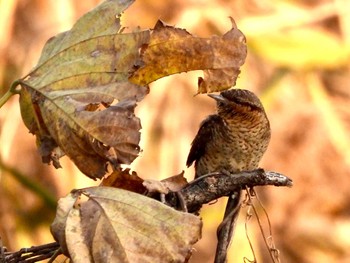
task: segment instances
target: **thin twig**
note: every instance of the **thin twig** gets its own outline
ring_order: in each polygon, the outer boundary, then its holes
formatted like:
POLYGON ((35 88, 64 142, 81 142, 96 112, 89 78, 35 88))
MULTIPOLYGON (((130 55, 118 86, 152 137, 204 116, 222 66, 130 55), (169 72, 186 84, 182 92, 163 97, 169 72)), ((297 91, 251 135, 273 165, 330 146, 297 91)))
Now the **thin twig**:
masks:
POLYGON ((276 247, 273 240, 272 227, 270 219, 268 214, 266 210, 258 196, 254 190, 255 195, 255 199, 256 198, 264 213, 268 222, 269 230, 269 236, 266 240, 266 242, 270 241, 268 245, 269 249, 273 255, 272 256, 278 261, 276 262, 280 262, 279 251, 276 247))
POLYGON ((0 263, 6 262, 5 261, 5 255, 6 247, 3 246, 1 236, 0 238, 0 263))
POLYGON ((49 263, 53 263, 56 258, 60 255, 62 254, 62 249, 60 248, 58 249, 57 249, 51 257, 49 261, 47 262, 49 263))
POLYGON ((252 200, 251 200, 249 195, 247 194, 246 196, 247 200, 243 203, 247 203, 249 207, 248 208, 246 216, 245 227, 245 232, 250 248, 253 255, 253 261, 249 259, 246 257, 244 257, 244 262, 248 262, 253 263, 257 262, 255 253, 254 248, 248 233, 248 222, 252 217, 253 214, 252 214, 250 210, 251 208, 251 204, 252 200))
POLYGON ((187 206, 185 201, 183 197, 181 192, 176 192, 180 205, 181 211, 186 212, 188 212, 187 206))
POLYGON ((5 252, 5 256, 4 258, 6 263, 15 263, 19 262, 26 263, 32 263, 44 260, 50 258, 57 253, 57 250, 59 250, 60 245, 56 242, 52 242, 54 243, 50 243, 38 246, 34 246, 29 248, 23 248, 16 252, 5 252))
POLYGON ((12 95, 14 95, 13 91, 12 93, 11 90, 8 90, 0 99, 0 108, 7 102, 12 95))
MULTIPOLYGON (((255 215, 258 222, 258 224, 259 228, 264 240, 264 244, 265 244, 271 258, 272 262, 276 263, 280 261, 279 260, 278 258, 276 262, 276 259, 273 254, 272 253, 270 246, 267 243, 268 238, 266 237, 265 232, 262 226, 262 224, 259 217, 255 207, 253 203, 252 202, 250 206, 253 210, 255 215)), ((249 191, 247 189, 247 193, 250 199, 251 199, 251 195, 249 191)), ((255 191, 252 188, 253 193, 256 195, 255 191)), ((271 234, 271 229, 270 232, 271 234)))

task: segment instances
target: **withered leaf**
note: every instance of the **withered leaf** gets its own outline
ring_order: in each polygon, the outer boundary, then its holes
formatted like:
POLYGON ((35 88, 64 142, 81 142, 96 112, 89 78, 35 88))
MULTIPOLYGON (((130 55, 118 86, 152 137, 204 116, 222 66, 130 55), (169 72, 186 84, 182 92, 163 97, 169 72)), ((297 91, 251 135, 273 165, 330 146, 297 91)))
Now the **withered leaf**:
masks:
POLYGON ((68 250, 67 246, 66 241, 65 231, 60 231, 60 230, 65 228, 66 226, 69 213, 71 212, 77 200, 77 195, 73 193, 72 193, 63 198, 61 198, 58 202, 58 204, 56 212, 56 216, 54 221, 51 225, 51 231, 57 241, 60 245, 63 254, 68 255, 68 250))
POLYGON ((184 172, 183 170, 180 174, 172 176, 168 178, 166 178, 161 181, 170 191, 175 192, 179 191, 188 184, 187 180, 184 176, 184 172))
POLYGON ((143 184, 144 180, 138 176, 136 172, 134 171, 130 172, 130 169, 125 169, 123 170, 119 169, 114 171, 107 177, 103 179, 100 185, 103 186, 107 186, 112 187, 119 188, 141 194, 146 192, 147 189, 143 186, 143 184))
POLYGON ((160 181, 152 179, 146 179, 148 180, 144 180, 143 185, 147 190, 147 191, 151 193, 155 193, 168 194, 169 193, 169 189, 160 181))
POLYGON ((52 161, 55 167, 60 167, 59 158, 65 154, 69 156, 82 172, 94 179, 102 177, 106 172, 106 164, 110 163, 115 166, 122 164, 129 164, 138 156, 141 124, 139 119, 134 114, 135 105, 148 93, 148 87, 129 83, 128 78, 135 65, 139 63, 139 48, 149 41, 149 31, 142 31, 126 34, 121 33, 120 18, 115 16, 128 7, 134 1, 130 0, 124 1, 110 0, 104 2, 78 20, 71 30, 60 34, 52 38, 46 43, 37 66, 25 77, 21 80, 20 101, 22 117, 29 130, 36 135, 38 147, 44 162, 50 163, 52 161))
POLYGON ((168 194, 169 192, 170 191, 175 192, 180 191, 183 187, 187 185, 188 183, 186 179, 183 175, 184 175, 184 171, 183 170, 180 174, 169 177, 160 181, 150 179, 146 180, 143 181, 143 186, 150 192, 155 192, 163 194, 168 194))
POLYGON ((93 187, 80 190, 64 198, 59 204, 58 211, 65 202, 71 203, 72 196, 77 197, 81 195, 88 196, 88 200, 72 207, 70 211, 65 210, 67 214, 57 213, 55 221, 66 222, 65 226, 58 224, 52 225, 52 232, 57 241, 63 246, 67 246, 68 256, 75 262, 166 262, 184 262, 191 252, 192 245, 200 238, 202 224, 200 218, 191 214, 180 212, 150 198, 135 193, 120 189, 108 187, 93 187), (61 240, 64 235, 65 241, 61 240))
POLYGON ((227 89, 235 85, 237 77, 240 72, 239 68, 243 65, 247 54, 247 50, 245 38, 241 31, 238 30, 232 18, 232 29, 221 37, 215 36, 208 38, 202 38, 193 36, 185 30, 166 25, 162 21, 158 21, 152 32, 149 44, 142 49, 142 58, 144 65, 134 72, 130 79, 134 83, 141 85, 146 85, 153 81, 168 75, 195 70, 204 70, 204 78, 199 78, 198 87, 198 93, 202 93, 213 92, 227 89))

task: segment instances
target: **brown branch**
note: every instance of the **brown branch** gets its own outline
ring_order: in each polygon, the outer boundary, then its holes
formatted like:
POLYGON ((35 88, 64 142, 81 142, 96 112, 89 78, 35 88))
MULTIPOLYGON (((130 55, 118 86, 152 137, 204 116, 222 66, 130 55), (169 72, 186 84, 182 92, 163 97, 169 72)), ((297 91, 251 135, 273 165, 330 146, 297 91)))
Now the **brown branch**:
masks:
MULTIPOLYGON (((248 171, 232 174, 213 173, 199 178, 193 181, 179 192, 181 192, 182 202, 184 202, 189 212, 197 213, 203 204, 208 203, 221 197, 230 195, 234 192, 239 192, 239 190, 251 188, 255 186, 263 186, 267 185, 292 187, 292 180, 282 174, 270 171, 266 172, 262 169, 256 169, 258 170, 248 171)), ((240 212, 232 210, 229 214, 225 215, 223 221, 219 226, 217 231, 218 243, 215 258, 215 263, 226 263, 227 253, 235 227, 234 220, 240 212)), ((236 207, 238 200, 231 206, 236 207)))
MULTIPOLYGON (((183 201, 186 205, 188 211, 194 213, 198 211, 202 205, 208 203, 221 197, 230 195, 233 192, 239 190, 256 186, 264 186, 266 185, 292 187, 292 183, 291 179, 277 172, 265 171, 261 168, 256 170, 243 172, 233 174, 213 173, 203 176, 191 182, 179 192, 181 194, 183 201)), ((177 205, 173 199, 168 201, 172 207, 177 207, 177 205)))
MULTIPOLYGON (((189 212, 195 213, 199 211, 200 207, 204 204, 208 203, 221 197, 226 196, 235 191, 249 187, 268 185, 292 187, 292 180, 282 174, 274 172, 266 172, 262 169, 232 174, 212 173, 199 178, 191 182, 181 190, 175 193, 171 193, 166 196, 167 203, 174 207, 182 207, 182 209, 187 208, 189 212)), ((16 252, 7 252, 0 242, 0 263, 4 262, 9 263, 21 262, 26 263, 36 262, 56 256, 61 253, 59 244, 55 242, 38 246, 34 246, 30 248, 23 248, 16 252)))
POLYGON ((56 241, 52 243, 37 246, 33 246, 29 248, 23 248, 16 252, 6 252, 2 253, 0 258, 0 262, 13 263, 21 262, 25 263, 29 263, 41 261, 45 259, 51 258, 60 247, 60 246, 56 241))

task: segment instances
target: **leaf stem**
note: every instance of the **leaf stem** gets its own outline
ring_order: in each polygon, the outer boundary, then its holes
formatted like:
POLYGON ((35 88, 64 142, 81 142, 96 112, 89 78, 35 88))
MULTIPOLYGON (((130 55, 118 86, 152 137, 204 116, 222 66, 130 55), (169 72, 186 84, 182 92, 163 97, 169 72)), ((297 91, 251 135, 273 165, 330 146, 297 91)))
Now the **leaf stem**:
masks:
POLYGON ((15 81, 14 81, 11 85, 10 89, 0 98, 0 108, 7 102, 12 95, 20 93, 19 92, 16 88, 21 82, 21 80, 17 80, 15 81))
POLYGON ((11 91, 12 90, 8 90, 0 99, 0 108, 4 105, 13 94, 11 91))

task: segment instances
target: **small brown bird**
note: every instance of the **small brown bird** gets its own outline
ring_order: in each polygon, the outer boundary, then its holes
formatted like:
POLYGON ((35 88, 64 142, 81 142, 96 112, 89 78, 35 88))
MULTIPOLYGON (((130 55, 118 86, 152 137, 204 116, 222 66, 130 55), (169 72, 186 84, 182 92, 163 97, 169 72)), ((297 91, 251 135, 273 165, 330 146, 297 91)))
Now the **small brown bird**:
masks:
MULTIPOLYGON (((259 162, 267 148, 270 138, 270 125, 262 104, 257 96, 251 91, 239 89, 231 89, 220 93, 220 95, 209 94, 209 96, 217 101, 217 114, 208 116, 201 124, 200 128, 193 142, 186 164, 190 167, 195 161, 195 178, 214 172, 232 173, 257 169, 259 162)), ((234 193, 229 199, 226 209, 225 218, 239 203, 240 193, 234 193)), ((232 225, 234 225, 234 219, 232 219, 232 225)))

